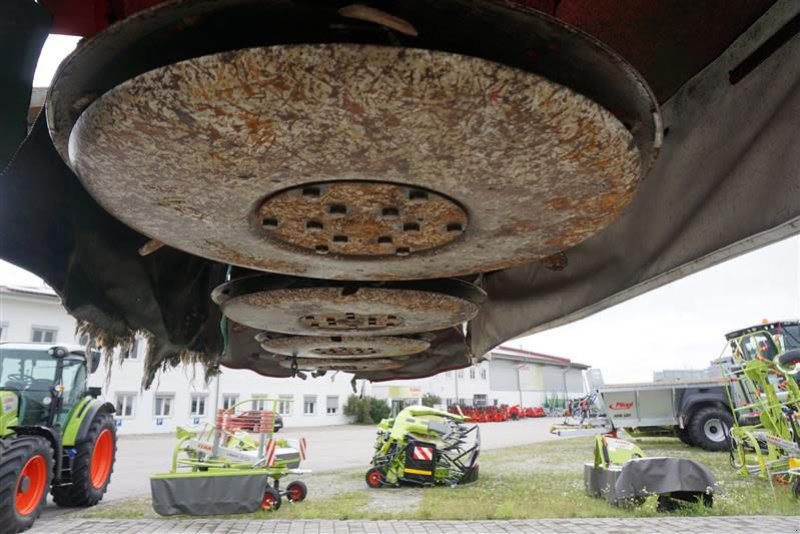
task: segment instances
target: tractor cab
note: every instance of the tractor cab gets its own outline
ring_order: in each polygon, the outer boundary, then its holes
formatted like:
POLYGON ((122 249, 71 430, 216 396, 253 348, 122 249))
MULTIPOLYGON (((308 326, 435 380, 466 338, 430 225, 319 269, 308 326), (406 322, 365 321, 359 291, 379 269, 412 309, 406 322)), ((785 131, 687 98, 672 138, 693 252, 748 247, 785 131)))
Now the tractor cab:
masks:
MULTIPOLYGON (((0 344, 0 390, 15 393, 18 399, 18 426, 42 426, 64 428, 71 411, 87 393, 87 359, 83 350, 27 344, 0 344)), ((95 363, 99 358, 91 358, 95 363)))

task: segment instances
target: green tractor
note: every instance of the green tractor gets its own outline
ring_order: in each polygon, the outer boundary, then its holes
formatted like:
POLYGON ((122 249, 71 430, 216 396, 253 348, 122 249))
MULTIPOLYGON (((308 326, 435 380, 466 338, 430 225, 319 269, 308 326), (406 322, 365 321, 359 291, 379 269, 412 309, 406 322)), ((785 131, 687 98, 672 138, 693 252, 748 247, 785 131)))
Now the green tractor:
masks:
POLYGON ((100 501, 107 489, 115 460, 116 440, 113 405, 98 400, 99 388, 87 388, 88 371, 94 372, 99 362, 98 353, 88 359, 84 350, 37 344, 3 343, 0 347, 0 519, 2 532, 16 533, 28 529, 40 514, 49 489, 56 505, 66 507, 92 506, 100 501))

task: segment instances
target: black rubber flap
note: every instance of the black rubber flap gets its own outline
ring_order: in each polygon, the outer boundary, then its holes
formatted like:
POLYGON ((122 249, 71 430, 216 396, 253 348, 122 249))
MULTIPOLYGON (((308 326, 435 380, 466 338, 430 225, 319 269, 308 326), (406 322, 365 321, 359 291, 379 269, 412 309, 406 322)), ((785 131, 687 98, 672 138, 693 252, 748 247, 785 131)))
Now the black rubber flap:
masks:
POLYGON ((165 516, 181 514, 196 515, 206 515, 251 513, 259 510, 268 481, 266 474, 239 474, 229 475, 190 476, 175 478, 150 478, 153 509, 159 514, 165 516))

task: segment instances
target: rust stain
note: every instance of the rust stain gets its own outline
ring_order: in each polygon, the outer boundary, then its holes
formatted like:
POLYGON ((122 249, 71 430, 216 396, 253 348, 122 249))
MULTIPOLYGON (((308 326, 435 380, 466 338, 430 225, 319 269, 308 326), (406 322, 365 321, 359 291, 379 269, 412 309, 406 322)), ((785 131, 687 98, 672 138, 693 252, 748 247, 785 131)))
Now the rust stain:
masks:
POLYGON ((329 337, 311 336, 261 336, 260 341, 263 349, 276 354, 309 358, 327 357, 333 359, 347 359, 368 357, 395 357, 418 353, 427 349, 431 344, 427 341, 413 338, 392 336, 371 336, 367 337, 349 336, 333 336, 329 337))
POLYGON ((444 277, 484 272, 540 259, 576 245, 611 223, 631 201, 641 178, 642 166, 630 133, 611 113, 573 91, 532 74, 476 58, 436 51, 352 44, 314 44, 247 49, 196 58, 145 73, 102 95, 83 112, 73 131, 74 169, 87 189, 110 213, 144 234, 197 255, 260 270, 320 278, 362 280, 401 280, 444 277), (306 203, 298 191, 322 183, 329 184, 316 201, 306 203), (415 189, 428 191, 428 201, 416 204, 402 196, 415 189), (379 206, 398 208, 398 218, 383 217, 374 210, 379 206), (341 217, 324 210, 336 202, 347 206, 341 217))

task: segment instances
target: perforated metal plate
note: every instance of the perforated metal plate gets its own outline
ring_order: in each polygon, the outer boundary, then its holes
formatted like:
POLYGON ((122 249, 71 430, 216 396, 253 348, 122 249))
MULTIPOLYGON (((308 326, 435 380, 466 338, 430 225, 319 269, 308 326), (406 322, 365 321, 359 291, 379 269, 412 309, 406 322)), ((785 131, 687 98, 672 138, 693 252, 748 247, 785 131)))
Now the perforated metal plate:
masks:
MULTIPOLYGON (((110 213, 144 234, 179 249, 227 263, 268 271, 321 278, 359 280, 421 279, 489 271, 548 256, 579 243, 611 223, 632 199, 642 173, 639 152, 631 134, 611 113, 585 97, 537 75, 478 58, 437 51, 356 44, 311 44, 243 49, 186 60, 141 74, 105 93, 83 112, 70 133, 69 162, 87 189, 110 213), (401 190, 434 192, 455 218, 436 219, 436 232, 419 220, 421 241, 391 247, 377 240, 386 234, 373 217, 360 228, 351 220, 345 233, 332 233, 325 242, 315 240, 312 227, 281 234, 281 219, 297 224, 313 211, 294 214, 280 209, 281 193, 341 181, 374 181, 397 185, 401 190), (462 232, 438 232, 449 224, 461 224, 462 232), (264 220, 275 219, 274 227, 265 229, 264 220)), ((346 208, 357 214, 374 208, 378 192, 350 198, 346 208)))
POLYGON ((267 334, 260 334, 257 338, 263 349, 272 353, 305 358, 352 359, 379 357, 392 357, 418 353, 427 349, 431 345, 428 341, 412 338, 392 336, 374 336, 364 337, 342 336, 279 336, 267 334))
POLYGON ((485 293, 473 284, 451 279, 412 283, 352 284, 318 281, 296 281, 290 286, 286 286, 284 278, 258 275, 237 279, 217 287, 211 295, 228 318, 238 323, 264 331, 321 336, 358 335, 382 336, 434 331, 461 324, 474 317, 485 298, 485 293))
POLYGON ((259 209, 258 216, 265 235, 280 242, 314 251, 318 254, 335 254, 343 256, 403 256, 440 247, 456 239, 467 229, 467 215, 459 205, 446 197, 425 189, 378 182, 346 181, 305 185, 280 192, 266 199, 259 209))

